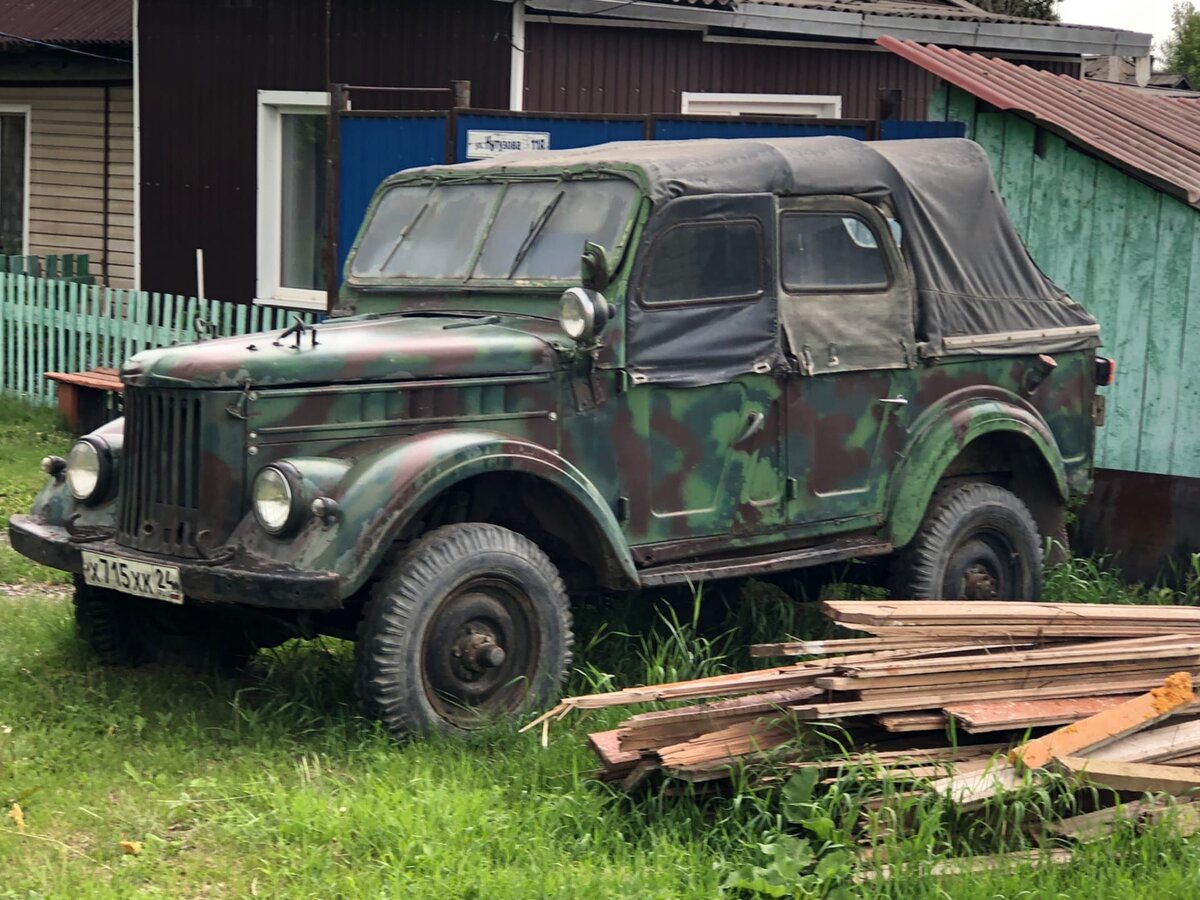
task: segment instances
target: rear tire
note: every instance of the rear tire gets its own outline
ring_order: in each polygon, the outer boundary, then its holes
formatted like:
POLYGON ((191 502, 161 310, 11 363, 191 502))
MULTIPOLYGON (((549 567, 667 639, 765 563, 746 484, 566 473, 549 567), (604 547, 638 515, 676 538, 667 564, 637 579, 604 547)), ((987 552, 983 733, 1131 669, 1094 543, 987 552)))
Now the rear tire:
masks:
POLYGON ((1037 600, 1041 597, 1043 569, 1043 548, 1036 523, 1023 501, 1005 489, 987 483, 967 483, 936 493, 915 538, 898 553, 891 594, 898 599, 1037 600))
POLYGON ((203 609, 192 606, 178 606, 88 585, 77 577, 73 599, 77 632, 105 665, 131 667, 149 664, 177 665, 192 668, 235 668, 244 665, 257 649, 256 645, 235 623, 223 621, 203 609))
POLYGON ((358 690, 365 710, 400 737, 432 732, 461 735, 501 719, 544 707, 554 700, 571 662, 572 622, 567 592, 555 566, 535 544, 513 531, 489 524, 467 523, 445 526, 427 534, 401 553, 374 591, 361 622, 356 652, 358 690))

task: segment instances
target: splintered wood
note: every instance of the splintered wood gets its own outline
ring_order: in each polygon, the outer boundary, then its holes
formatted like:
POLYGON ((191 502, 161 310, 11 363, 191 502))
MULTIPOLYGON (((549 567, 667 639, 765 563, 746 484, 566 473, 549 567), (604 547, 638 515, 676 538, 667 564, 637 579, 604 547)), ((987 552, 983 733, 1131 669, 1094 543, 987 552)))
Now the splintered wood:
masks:
POLYGON ((570 698, 527 725, 525 730, 541 726, 546 741, 550 724, 576 710, 657 704, 624 720, 615 730, 593 734, 589 740, 600 762, 600 777, 630 788, 659 772, 694 781, 719 780, 747 764, 764 777, 814 765, 832 774, 849 765, 906 778, 933 777, 931 789, 960 804, 975 805, 1045 769, 1072 772, 1097 784, 1158 784, 1178 787, 1193 784, 1181 771, 1145 772, 1145 764, 1200 760, 1200 711, 1191 692, 1191 677, 1200 673, 1200 609, 1188 607, 1006 602, 840 601, 823 603, 822 611, 833 623, 868 636, 760 645, 751 649, 752 656, 804 656, 801 662, 772 668, 570 698), (836 731, 839 751, 831 757, 820 735, 836 731))

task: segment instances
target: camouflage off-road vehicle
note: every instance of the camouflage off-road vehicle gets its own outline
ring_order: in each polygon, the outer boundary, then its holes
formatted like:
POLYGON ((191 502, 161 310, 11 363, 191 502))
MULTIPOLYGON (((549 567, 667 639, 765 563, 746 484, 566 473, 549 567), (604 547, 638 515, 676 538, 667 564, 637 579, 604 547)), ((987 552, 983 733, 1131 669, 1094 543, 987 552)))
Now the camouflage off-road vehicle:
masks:
POLYGON ((841 138, 614 144, 576 151, 514 154, 484 163, 401 172, 380 186, 348 262, 338 315, 315 327, 145 351, 124 365, 125 417, 81 439, 67 458, 46 460, 51 479, 29 515, 12 518, 12 545, 32 558, 75 574, 79 629, 107 661, 130 662, 213 652, 234 658, 292 635, 356 635, 362 699, 393 731, 452 730, 547 703, 571 660, 571 595, 788 571, 843 560, 891 557, 895 591, 916 598, 1037 598, 1041 587, 1043 537, 1060 535, 1065 508, 1090 489, 1097 387, 1112 365, 1096 356, 1097 323, 1035 267, 1008 220, 981 149, 958 140, 864 144, 841 138))

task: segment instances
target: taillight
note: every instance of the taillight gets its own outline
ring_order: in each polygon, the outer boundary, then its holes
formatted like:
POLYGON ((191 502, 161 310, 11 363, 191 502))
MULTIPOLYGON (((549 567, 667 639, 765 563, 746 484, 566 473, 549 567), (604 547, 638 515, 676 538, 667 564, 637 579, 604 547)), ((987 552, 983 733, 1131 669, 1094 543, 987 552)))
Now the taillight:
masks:
POLYGON ((1116 361, 1110 358, 1101 357, 1097 357, 1095 361, 1095 381, 1098 386, 1108 386, 1112 385, 1115 379, 1116 367, 1116 361))

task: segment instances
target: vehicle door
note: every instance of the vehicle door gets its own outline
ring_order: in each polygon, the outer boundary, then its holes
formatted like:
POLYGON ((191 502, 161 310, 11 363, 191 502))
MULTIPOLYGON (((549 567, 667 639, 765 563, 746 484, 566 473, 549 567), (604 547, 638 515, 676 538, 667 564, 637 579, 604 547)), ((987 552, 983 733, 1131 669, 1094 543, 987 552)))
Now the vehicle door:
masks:
POLYGON ((774 197, 766 194, 692 197, 669 201, 648 223, 633 271, 627 306, 628 407, 634 431, 646 450, 641 464, 623 467, 630 482, 630 543, 679 541, 688 556, 703 549, 691 541, 700 536, 751 532, 782 523, 784 514, 782 455, 782 356, 778 330, 774 264, 774 197))
POLYGON ((780 312, 792 365, 786 388, 787 431, 788 519, 792 525, 812 525, 823 532, 861 528, 882 520, 888 478, 909 421, 915 358, 913 309, 914 295, 900 249, 903 238, 899 225, 883 210, 856 198, 846 197, 781 198, 779 205, 780 312))

